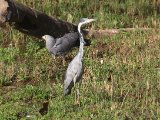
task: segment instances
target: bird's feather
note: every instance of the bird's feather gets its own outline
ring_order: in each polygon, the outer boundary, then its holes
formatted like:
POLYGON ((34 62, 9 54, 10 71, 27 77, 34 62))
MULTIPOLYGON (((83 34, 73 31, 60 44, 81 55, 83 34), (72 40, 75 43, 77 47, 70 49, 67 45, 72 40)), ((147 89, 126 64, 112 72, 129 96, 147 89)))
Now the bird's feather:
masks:
POLYGON ((71 90, 74 85, 74 81, 73 82, 74 78, 76 80, 75 82, 79 82, 80 81, 84 70, 83 66, 83 62, 79 59, 79 54, 77 54, 71 62, 68 67, 66 73, 64 83, 64 91, 65 95, 67 95, 71 93, 71 90))
POLYGON ((77 32, 73 32, 75 33, 68 33, 63 36, 63 37, 56 39, 56 42, 52 48, 50 48, 51 53, 57 55, 65 55, 67 53, 75 46, 77 39, 79 39, 79 36, 77 32))

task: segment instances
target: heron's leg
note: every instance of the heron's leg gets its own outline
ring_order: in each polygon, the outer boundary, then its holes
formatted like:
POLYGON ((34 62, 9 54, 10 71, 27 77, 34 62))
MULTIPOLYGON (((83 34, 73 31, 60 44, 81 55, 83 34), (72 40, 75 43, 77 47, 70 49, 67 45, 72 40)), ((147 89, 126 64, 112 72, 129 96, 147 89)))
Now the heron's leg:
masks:
POLYGON ((74 82, 74 86, 75 98, 75 104, 77 100, 77 99, 76 86, 76 82, 74 82))
POLYGON ((75 97, 75 105, 77 101, 77 97, 76 84, 76 80, 77 76, 76 74, 73 80, 74 84, 75 97))
POLYGON ((77 99, 77 103, 80 104, 80 91, 81 83, 81 79, 78 84, 77 95, 78 95, 77 99))

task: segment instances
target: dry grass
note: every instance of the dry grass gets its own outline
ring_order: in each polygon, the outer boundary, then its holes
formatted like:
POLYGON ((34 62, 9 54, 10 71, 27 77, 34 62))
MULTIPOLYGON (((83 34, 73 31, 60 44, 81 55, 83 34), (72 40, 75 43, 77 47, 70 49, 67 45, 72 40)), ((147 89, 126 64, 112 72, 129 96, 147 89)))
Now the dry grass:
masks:
MULTIPOLYGON (((81 106, 79 107, 73 104, 74 102, 74 94, 67 97, 63 97, 63 77, 67 67, 62 65, 62 59, 60 58, 53 59, 46 49, 44 47, 44 42, 36 42, 35 38, 29 37, 9 28, 0 32, 0 95, 0 119, 27 119, 28 116, 31 119, 88 119, 160 119, 160 94, 159 96, 160 88, 159 78, 160 76, 160 34, 159 30, 155 29, 160 27, 159 18, 159 2, 149 0, 136 2, 132 1, 104 1, 106 0, 98 1, 84 1, 75 0, 61 1, 62 0, 56 1, 49 0, 41 1, 31 1, 18 0, 25 4, 54 16, 77 24, 80 18, 85 17, 96 18, 97 22, 93 23, 89 28, 92 29, 132 27, 148 27, 153 29, 146 31, 141 31, 141 30, 130 32, 123 31, 119 34, 100 39, 93 39, 91 46, 85 48, 85 72, 83 76, 83 84, 81 90, 81 106)), ((71 60, 78 50, 74 49, 67 57, 67 64, 71 60)))

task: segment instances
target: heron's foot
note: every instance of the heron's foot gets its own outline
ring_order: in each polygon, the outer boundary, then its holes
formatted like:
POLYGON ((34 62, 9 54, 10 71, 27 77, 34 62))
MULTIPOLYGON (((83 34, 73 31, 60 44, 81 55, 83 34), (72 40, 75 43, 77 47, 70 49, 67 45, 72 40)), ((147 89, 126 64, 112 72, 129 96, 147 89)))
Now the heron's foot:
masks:
POLYGON ((75 97, 75 103, 74 101, 75 105, 77 103, 77 99, 75 97))
POLYGON ((78 94, 76 99, 75 100, 75 104, 79 106, 80 106, 81 103, 79 94, 78 94))
POLYGON ((80 106, 81 105, 81 101, 77 99, 75 102, 75 106, 76 105, 80 106))
POLYGON ((80 98, 78 101, 77 99, 77 105, 80 106, 81 104, 80 98))

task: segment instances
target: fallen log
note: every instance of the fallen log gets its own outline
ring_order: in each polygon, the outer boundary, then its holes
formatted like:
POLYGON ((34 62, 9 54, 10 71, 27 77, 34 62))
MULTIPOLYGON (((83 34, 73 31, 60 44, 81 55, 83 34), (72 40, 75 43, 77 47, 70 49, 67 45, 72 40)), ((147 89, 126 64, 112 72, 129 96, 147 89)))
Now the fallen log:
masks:
MULTIPOLYGON (((46 34, 52 35, 55 39, 56 38, 60 37, 67 33, 72 32, 77 32, 77 26, 71 23, 57 19, 53 17, 46 15, 46 14, 39 11, 33 9, 18 2, 14 0, 0 0, 0 27, 1 27, 7 22, 11 25, 16 29, 23 33, 39 38, 46 34)), ((155 28, 121 28, 119 29, 115 29, 95 30, 83 30, 83 33, 88 36, 92 38, 99 38, 103 37, 117 34, 121 32, 122 31, 126 31, 126 32, 130 31, 141 30, 150 30, 155 28)), ((158 31, 160 30, 158 29, 157 29, 158 31)))
POLYGON ((93 30, 85 29, 85 31, 87 35, 88 36, 92 38, 102 38, 107 36, 111 36, 124 32, 128 32, 139 31, 143 31, 156 30, 157 32, 160 31, 160 29, 156 28, 120 28, 118 29, 111 29, 97 30, 93 30))
POLYGON ((16 29, 23 33, 39 38, 40 38, 44 35, 47 34, 51 35, 56 38, 59 37, 63 36, 66 33, 72 32, 76 32, 77 30, 77 26, 68 22, 63 21, 47 15, 46 14, 39 11, 35 10, 20 3, 14 0, 0 0, 0 26, 2 26, 7 22, 11 25, 16 29))

